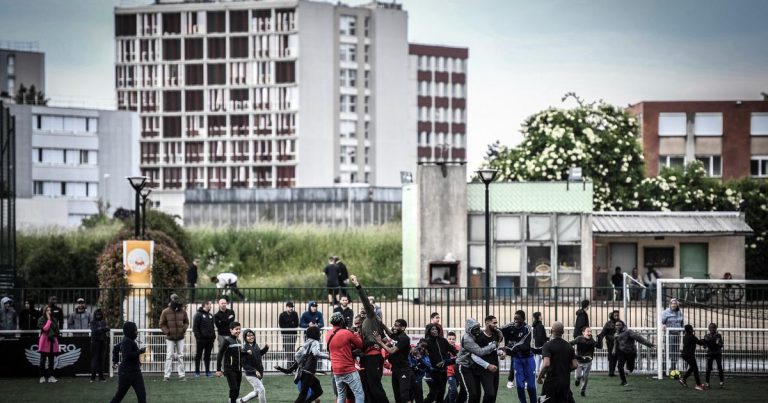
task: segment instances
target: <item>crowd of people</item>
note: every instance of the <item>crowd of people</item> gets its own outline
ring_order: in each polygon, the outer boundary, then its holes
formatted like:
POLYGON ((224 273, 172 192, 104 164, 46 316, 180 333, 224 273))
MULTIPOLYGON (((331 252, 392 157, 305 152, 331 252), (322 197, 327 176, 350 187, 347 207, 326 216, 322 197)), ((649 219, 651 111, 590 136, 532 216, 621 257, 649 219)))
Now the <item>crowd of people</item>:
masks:
MULTIPOLYGON (((317 374, 319 360, 329 360, 333 392, 337 401, 389 403, 382 381, 385 367, 392 372, 392 393, 396 403, 495 402, 499 390, 501 362, 509 357, 511 363, 506 386, 515 389, 519 402, 573 402, 570 373, 574 372, 573 381, 582 397, 586 394, 596 349, 607 349, 609 377, 619 376, 621 385, 628 385, 627 372, 632 373, 637 359, 637 343, 654 348, 652 343, 628 327, 615 310, 595 336, 589 321, 590 300, 583 300, 576 312, 573 337, 570 342, 563 340, 564 324, 553 321, 548 337, 540 311, 532 313, 533 322, 528 325, 526 312, 517 310, 510 323, 501 326, 496 316, 490 315, 480 321, 468 318, 461 339, 454 332, 444 332, 439 313, 432 313, 423 334, 413 339, 408 335, 408 322, 402 318, 394 320, 391 327, 386 326, 380 308, 355 276, 350 276, 339 258, 332 255, 323 271, 326 276, 328 297, 332 310, 324 340, 327 350, 323 352, 321 334, 326 323, 316 301, 309 301, 305 312, 299 315, 292 301, 286 302, 278 320, 283 347, 275 352, 290 358, 275 368, 294 376, 298 394, 295 403, 317 402, 325 392, 317 374), (355 313, 347 286, 355 286, 361 309, 355 313), (296 350, 299 329, 303 329, 305 342, 296 350), (544 384, 537 394, 537 383, 544 384)), ((266 403, 266 392, 262 379, 264 375, 264 356, 271 351, 269 345, 260 346, 255 331, 241 327, 226 295, 214 302, 202 301, 191 321, 179 295, 173 294, 160 316, 159 325, 166 340, 166 358, 163 379, 169 381, 175 368, 180 381, 186 380, 184 360, 185 336, 191 325, 195 340, 194 377, 225 377, 229 388, 229 402, 245 402, 256 398, 262 403, 266 403), (239 396, 243 376, 252 389, 244 397, 239 396), (215 341, 217 346, 215 373, 210 367, 215 341)), ((55 296, 39 312, 30 300, 18 315, 8 297, 1 300, 0 330, 39 330, 40 382, 56 382, 53 359, 58 352, 62 327, 90 330, 92 360, 91 382, 104 379, 109 329, 102 310, 89 311, 83 298, 77 299, 75 308, 66 320, 55 296)), ((687 371, 678 381, 686 388, 691 375, 695 381, 695 389, 705 390, 709 385, 713 364, 717 365, 720 387, 724 386, 722 363, 723 338, 713 322, 703 340, 695 337, 692 325, 686 325, 679 301, 673 298, 660 317, 663 329, 671 328, 669 335, 670 366, 662 370, 676 371, 678 356, 689 365, 687 371), (706 382, 702 382, 695 356, 696 346, 706 347, 706 382)), ((124 339, 112 350, 112 360, 119 377, 118 388, 112 402, 119 402, 132 387, 140 402, 147 401, 138 357, 146 351, 138 341, 136 323, 126 322, 123 327, 124 339)), ((237 288, 237 278, 220 274, 211 280, 246 300, 237 288)), ((196 280, 196 268, 189 278, 196 280)))

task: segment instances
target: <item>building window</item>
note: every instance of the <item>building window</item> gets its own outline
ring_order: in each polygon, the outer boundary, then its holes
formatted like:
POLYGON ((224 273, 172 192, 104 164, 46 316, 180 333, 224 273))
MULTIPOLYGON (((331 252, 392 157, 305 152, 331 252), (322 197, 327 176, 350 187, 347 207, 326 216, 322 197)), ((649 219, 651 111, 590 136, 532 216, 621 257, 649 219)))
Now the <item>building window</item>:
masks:
POLYGON ((8 77, 7 80, 7 93, 10 94, 15 94, 15 78, 13 77, 8 77))
POLYGON ((43 195, 43 182, 41 181, 33 181, 33 195, 39 196, 43 195))
POLYGON ((710 156, 696 156, 696 160, 701 162, 704 168, 707 172, 707 175, 711 177, 720 177, 722 172, 721 157, 718 155, 714 155, 710 156))
POLYGON ((348 15, 341 15, 339 21, 339 31, 340 35, 355 36, 356 34, 356 17, 348 15))
POLYGON ((355 138, 357 129, 357 121, 343 120, 340 123, 340 138, 355 138))
POLYGON ((340 95, 340 111, 343 113, 356 113, 356 96, 352 95, 340 95))
POLYGON ((665 167, 672 168, 684 168, 685 162, 685 157, 682 155, 659 155, 659 168, 665 167))
POLYGON ((528 219, 528 240, 539 241, 546 241, 551 239, 551 217, 547 216, 529 216, 528 219))
POLYGON ((500 241, 518 241, 522 239, 522 221, 520 216, 496 216, 495 235, 495 240, 500 241))
POLYGON ((696 113, 695 118, 695 135, 700 136, 721 136, 723 133, 723 122, 722 113, 696 113))
POLYGON ((660 113, 659 115, 658 132, 659 136, 682 136, 686 135, 686 113, 660 113))
POLYGON ((751 135, 760 136, 764 136, 768 135, 768 113, 751 113, 751 135))
POLYGON ((768 156, 753 156, 751 160, 751 176, 756 177, 768 177, 768 156))
POLYGON ((356 45, 352 44, 340 44, 340 61, 345 62, 356 62, 356 45))
POLYGON ((16 60, 15 55, 8 55, 7 58, 7 68, 6 66, 7 75, 10 76, 15 75, 15 65, 16 60))
POLYGON ((357 70, 353 69, 340 69, 340 86, 345 87, 356 87, 357 70))

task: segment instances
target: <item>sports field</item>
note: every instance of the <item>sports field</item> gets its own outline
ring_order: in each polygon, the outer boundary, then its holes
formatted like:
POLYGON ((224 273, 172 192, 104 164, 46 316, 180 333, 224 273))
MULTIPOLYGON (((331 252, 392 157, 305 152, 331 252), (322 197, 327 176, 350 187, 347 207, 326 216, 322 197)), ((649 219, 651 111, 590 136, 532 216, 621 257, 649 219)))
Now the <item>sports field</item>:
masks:
MULTIPOLYGON (((629 376, 629 386, 620 387, 618 378, 609 378, 601 373, 591 377, 586 397, 579 396, 576 388, 572 386, 577 402, 633 403, 638 402, 763 402, 767 401, 765 386, 766 378, 726 378, 726 389, 715 388, 705 391, 697 391, 693 389, 683 389, 676 381, 668 380, 660 381, 641 376, 629 376)), ((103 383, 89 383, 88 378, 61 378, 57 384, 38 384, 38 378, 9 379, 0 379, 0 402, 18 402, 73 403, 108 402, 116 388, 116 378, 103 383)), ((147 388, 148 402, 178 402, 223 403, 227 401, 227 385, 224 378, 202 378, 181 382, 175 379, 165 383, 160 376, 146 376, 145 380, 147 388)), ((293 402, 297 393, 290 376, 267 376, 264 381, 268 402, 293 402)), ((497 399, 499 403, 517 402, 516 391, 507 389, 502 381, 497 399)), ((326 393, 320 400, 327 403, 333 399, 329 376, 321 376, 321 381, 326 393)), ((384 385, 392 403, 390 380, 385 376, 384 385)), ((124 402, 136 402, 135 396, 131 390, 124 402)), ((249 392, 243 379, 241 397, 249 392)))

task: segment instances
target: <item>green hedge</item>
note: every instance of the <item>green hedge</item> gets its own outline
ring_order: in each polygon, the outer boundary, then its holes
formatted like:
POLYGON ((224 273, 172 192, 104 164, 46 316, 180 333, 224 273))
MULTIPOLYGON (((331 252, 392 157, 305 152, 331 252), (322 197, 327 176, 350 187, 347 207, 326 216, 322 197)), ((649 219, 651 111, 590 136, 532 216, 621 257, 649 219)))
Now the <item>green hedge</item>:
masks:
POLYGON ((239 287, 322 287, 326 283, 322 270, 331 254, 340 256, 352 275, 356 273, 367 286, 400 286, 402 253, 400 225, 383 226, 349 230, 325 229, 310 227, 279 228, 275 227, 244 230, 220 230, 200 229, 190 231, 190 243, 195 255, 201 259, 199 284, 205 282, 206 278, 219 272, 230 271, 240 275, 239 287))

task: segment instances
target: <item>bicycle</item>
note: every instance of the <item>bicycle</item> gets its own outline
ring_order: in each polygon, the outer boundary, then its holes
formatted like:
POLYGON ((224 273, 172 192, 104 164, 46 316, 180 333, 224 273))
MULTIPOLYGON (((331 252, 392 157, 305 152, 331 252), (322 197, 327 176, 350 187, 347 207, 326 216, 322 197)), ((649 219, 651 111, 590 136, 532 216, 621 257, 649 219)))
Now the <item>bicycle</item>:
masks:
POLYGON ((721 295, 726 300, 730 302, 738 302, 743 299, 745 291, 743 285, 739 284, 724 284, 720 285, 696 284, 693 288, 693 294, 695 302, 707 302, 714 296, 721 295))

